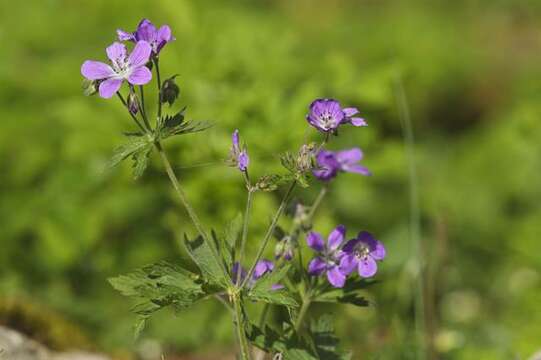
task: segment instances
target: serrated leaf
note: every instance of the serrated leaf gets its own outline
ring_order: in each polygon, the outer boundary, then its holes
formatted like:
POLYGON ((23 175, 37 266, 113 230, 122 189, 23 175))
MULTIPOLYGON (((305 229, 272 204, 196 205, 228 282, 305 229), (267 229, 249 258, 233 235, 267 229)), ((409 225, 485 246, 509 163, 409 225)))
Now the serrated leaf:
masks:
POLYGON ((111 168, 117 166, 121 162, 126 159, 138 152, 152 145, 146 137, 138 137, 134 138, 125 144, 118 146, 114 151, 112 157, 108 163, 108 167, 111 168))
MULTIPOLYGON (((139 302, 130 310, 139 315, 138 321, 146 320, 153 313, 165 307, 169 306, 173 307, 176 311, 188 307, 209 294, 203 289, 203 285, 198 276, 177 266, 164 262, 158 262, 158 263, 146 266, 128 274, 115 277, 109 279, 110 284, 123 295, 134 298, 139 302)), ((136 324, 136 328, 142 329, 143 324, 136 324)))
POLYGON ((221 259, 217 257, 218 251, 216 249, 211 249, 210 246, 215 246, 205 241, 202 236, 198 236, 195 240, 190 241, 185 234, 185 240, 184 242, 189 253, 194 261, 198 266, 205 280, 213 284, 226 288, 230 285, 231 280, 228 278, 228 274, 224 271, 224 267, 221 259))
POLYGON ((316 302, 338 303, 349 304, 362 307, 369 306, 369 303, 358 291, 376 283, 375 281, 363 279, 352 279, 347 281, 346 285, 342 288, 333 288, 322 293, 315 297, 313 301, 316 302))
POLYGON ((315 346, 318 357, 318 359, 327 360, 349 360, 352 354, 338 350, 339 340, 334 331, 333 319, 330 314, 324 314, 316 321, 312 322, 310 328, 312 336, 312 341, 315 346))
POLYGON ((293 360, 317 360, 317 357, 311 354, 311 352, 303 347, 296 339, 290 338, 284 338, 271 328, 267 326, 264 331, 252 324, 248 324, 247 339, 255 346, 269 353, 279 354, 279 353, 283 355, 282 359, 293 360))
POLYGON ((211 127, 213 123, 206 121, 194 121, 196 120, 185 121, 185 113, 186 107, 185 107, 174 115, 165 115, 160 121, 158 125, 158 131, 157 131, 159 139, 165 139, 172 136, 185 134, 198 132, 203 131, 211 127))
POLYGON ((141 177, 147 167, 149 158, 152 151, 152 146, 148 146, 134 153, 132 157, 133 159, 133 175, 135 180, 141 177))
POLYGON ((240 242, 243 223, 243 215, 238 212, 237 216, 226 225, 221 246, 225 252, 224 255, 228 258, 225 258, 227 264, 227 268, 230 269, 232 266, 235 250, 240 242))

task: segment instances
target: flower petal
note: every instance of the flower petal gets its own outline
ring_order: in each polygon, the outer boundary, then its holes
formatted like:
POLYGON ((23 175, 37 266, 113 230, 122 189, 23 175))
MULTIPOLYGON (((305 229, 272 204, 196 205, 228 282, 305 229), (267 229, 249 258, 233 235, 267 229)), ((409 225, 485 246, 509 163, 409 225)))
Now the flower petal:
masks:
POLYGON ((314 250, 318 252, 322 252, 324 249, 324 244, 323 237, 318 233, 312 231, 308 233, 306 237, 307 245, 314 250))
POLYGON ((349 254, 344 256, 343 256, 340 261, 340 268, 341 272, 347 275, 348 275, 355 270, 355 269, 358 265, 358 261, 357 257, 353 254, 349 254))
POLYGON ((358 238, 357 238, 349 240, 342 248, 342 251, 348 254, 353 254, 356 248, 360 241, 358 238))
POLYGON ((349 108, 344 108, 342 109, 346 117, 350 117, 360 112, 359 111, 357 108, 353 107, 347 107, 349 108))
POLYGON ((129 84, 130 83, 134 85, 143 85, 149 82, 152 78, 152 74, 150 70, 146 67, 145 66, 141 66, 139 67, 134 69, 128 77, 129 84))
POLYGON ((358 272, 360 276, 366 278, 371 277, 375 275, 377 271, 377 264, 375 260, 370 256, 365 256, 358 261, 358 272))
POLYGON ((274 284, 271 286, 271 290, 275 291, 280 290, 285 288, 285 286, 281 284, 274 284))
POLYGON ((120 41, 135 41, 135 37, 133 33, 127 32, 121 29, 117 29, 117 34, 119 42, 120 41))
POLYGON ((382 242, 376 240, 376 244, 375 249, 370 252, 370 255, 376 260, 382 260, 385 258, 386 254, 386 250, 382 242))
POLYGON ((270 272, 274 269, 274 265, 271 261, 264 259, 259 261, 258 261, 254 270, 253 275, 254 280, 256 280, 260 278, 265 274, 268 272, 270 272))
POLYGON ((353 117, 349 119, 352 125, 360 127, 361 126, 368 126, 364 118, 357 117, 353 117))
POLYGON ((327 266, 325 262, 322 258, 318 257, 314 257, 310 262, 308 266, 308 272, 310 275, 317 276, 323 273, 327 266))
POLYGON ((126 48, 124 44, 118 42, 114 42, 114 43, 107 47, 106 50, 107 56, 111 62, 115 63, 119 63, 123 61, 126 58, 127 52, 126 48))
POLYGON ((157 32, 155 27, 150 20, 146 19, 143 19, 139 24, 137 29, 136 32, 136 40, 139 41, 143 40, 148 42, 151 43, 155 41, 156 41, 157 32))
POLYGON ((87 60, 82 64, 81 69, 81 74, 86 78, 90 80, 98 80, 105 79, 114 75, 115 73, 113 69, 108 65, 102 62, 96 61, 87 60))
POLYGON ((238 167, 240 171, 245 171, 247 168, 249 164, 249 157, 245 149, 243 151, 239 153, 238 158, 237 156, 238 167))
POLYGON ((234 284, 238 284, 237 279, 239 276, 239 270, 240 272, 240 282, 241 282, 245 279, 247 274, 246 273, 245 269, 237 262, 235 262, 232 267, 231 274, 232 279, 234 284))
POLYGON ((239 140, 239 133, 238 129, 237 129, 233 132, 232 137, 233 148, 237 150, 240 149, 239 140))
POLYGON ((121 86, 123 81, 122 79, 111 78, 102 82, 99 86, 99 93, 100 97, 105 98, 110 98, 119 90, 121 86))
POLYGON ((328 245, 328 248, 333 251, 337 249, 343 241, 345 236, 346 230, 345 226, 343 225, 338 225, 330 234, 328 237, 327 241, 328 245))
POLYGON ((133 50, 129 56, 128 61, 131 67, 136 68, 134 67, 139 67, 145 65, 148 61, 152 51, 151 47, 149 43, 145 41, 138 41, 136 45, 133 50))
POLYGON ((330 268, 327 272, 327 278, 329 282, 333 287, 337 288, 341 288, 345 285, 346 276, 340 271, 339 267, 335 265, 330 268))
POLYGON ((172 37, 171 34, 171 30, 169 26, 168 25, 164 25, 160 27, 157 33, 157 39, 158 43, 162 43, 162 42, 166 43, 170 41, 171 41, 172 37))
POLYGON ((336 159, 339 163, 343 165, 346 164, 353 164, 358 162, 363 158, 363 154, 360 148, 354 148, 346 150, 335 152, 336 159))
POLYGON ((354 165, 346 165, 342 167, 342 170, 347 172, 360 174, 362 175, 369 176, 373 174, 365 167, 357 164, 352 164, 354 165))

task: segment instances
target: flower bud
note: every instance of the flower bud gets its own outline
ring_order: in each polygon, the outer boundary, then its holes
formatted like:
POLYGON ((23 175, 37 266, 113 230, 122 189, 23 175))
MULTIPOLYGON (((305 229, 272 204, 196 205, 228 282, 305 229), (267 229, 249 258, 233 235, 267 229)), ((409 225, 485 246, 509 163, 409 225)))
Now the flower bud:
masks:
POLYGON ((137 97, 135 93, 134 92, 130 92, 130 93, 128 96, 128 108, 131 114, 135 115, 137 114, 139 110, 139 106, 137 97))
POLYGON ((82 84, 83 94, 86 96, 90 96, 96 94, 98 91, 98 87, 97 80, 92 80, 84 79, 82 84))
POLYGON ((162 104, 167 102, 170 106, 175 102, 178 97, 180 93, 180 90, 178 86, 175 82, 175 78, 177 75, 174 76, 164 81, 163 84, 161 91, 161 100, 162 104))

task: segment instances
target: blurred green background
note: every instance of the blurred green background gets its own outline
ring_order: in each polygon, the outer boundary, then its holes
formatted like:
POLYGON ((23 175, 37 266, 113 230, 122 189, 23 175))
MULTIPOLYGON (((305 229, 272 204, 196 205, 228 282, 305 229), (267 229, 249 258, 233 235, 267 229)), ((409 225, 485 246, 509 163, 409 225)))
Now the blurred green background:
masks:
MULTIPOLYGON (((298 147, 307 136, 316 139, 315 131, 308 131, 303 117, 312 98, 335 97, 345 105, 357 105, 371 126, 344 130, 330 148, 360 146, 365 152, 364 164, 375 173, 370 179, 347 174, 337 179, 316 220, 316 227, 324 233, 338 222, 348 225, 350 236, 362 228, 376 233, 389 250, 378 277, 382 282, 366 292, 375 307, 318 309, 337 312, 339 332, 346 345, 355 349, 355 359, 417 359, 414 303, 422 301, 425 317, 416 327, 425 330, 430 359, 526 359, 541 348, 541 2, 532 0, 385 1, 293 0, 187 1, 32 0, 0 3, 0 321, 16 327, 57 348, 76 346, 96 349, 127 357, 134 351, 159 346, 179 352, 218 352, 233 348, 230 319, 217 303, 205 302, 177 317, 166 311, 152 320, 142 340, 134 344, 128 303, 107 284, 106 278, 157 260, 184 257, 175 242, 182 233, 194 231, 178 204, 157 157, 141 180, 133 182, 128 163, 109 173, 103 169, 114 147, 122 142, 121 132, 133 127, 117 101, 82 96, 80 66, 85 59, 105 59, 104 47, 114 40, 116 28, 132 30, 143 16, 158 24, 171 24, 176 41, 162 50, 162 74, 180 74, 181 102, 189 106, 189 118, 214 120, 216 125, 207 132, 170 140, 166 146, 194 205, 208 225, 223 224, 244 208, 243 184, 236 171, 221 165, 228 152, 231 130, 239 128, 248 145, 255 175, 278 169, 277 153, 298 147), (407 154, 397 103, 402 82, 408 99, 415 140, 413 159, 407 154), (418 192, 420 247, 416 242, 409 201, 418 192), (415 259, 424 259, 423 292, 417 291, 415 259), (412 186, 408 170, 413 164, 417 171, 417 186, 412 186)), ((250 244, 253 250, 279 200, 279 193, 257 195, 250 244)), ((318 193, 318 184, 297 194, 309 202, 318 193)))

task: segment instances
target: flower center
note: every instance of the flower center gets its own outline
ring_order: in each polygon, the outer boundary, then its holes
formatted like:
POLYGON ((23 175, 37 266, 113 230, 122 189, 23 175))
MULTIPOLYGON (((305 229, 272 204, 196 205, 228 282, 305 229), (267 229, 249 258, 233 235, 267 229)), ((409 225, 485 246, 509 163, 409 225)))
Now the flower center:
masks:
POLYGON ((335 120, 331 113, 330 114, 327 110, 326 112, 322 113, 319 118, 322 124, 322 127, 327 128, 331 128, 335 126, 335 120))
POLYGON ((362 259, 368 257, 369 253, 370 255, 370 251, 369 247, 363 244, 359 244, 355 249, 354 252, 355 256, 362 259))
POLYGON ((130 73, 130 68, 128 60, 126 57, 120 57, 116 59, 114 60, 116 61, 112 61, 113 68, 120 78, 121 77, 127 77, 130 73))

